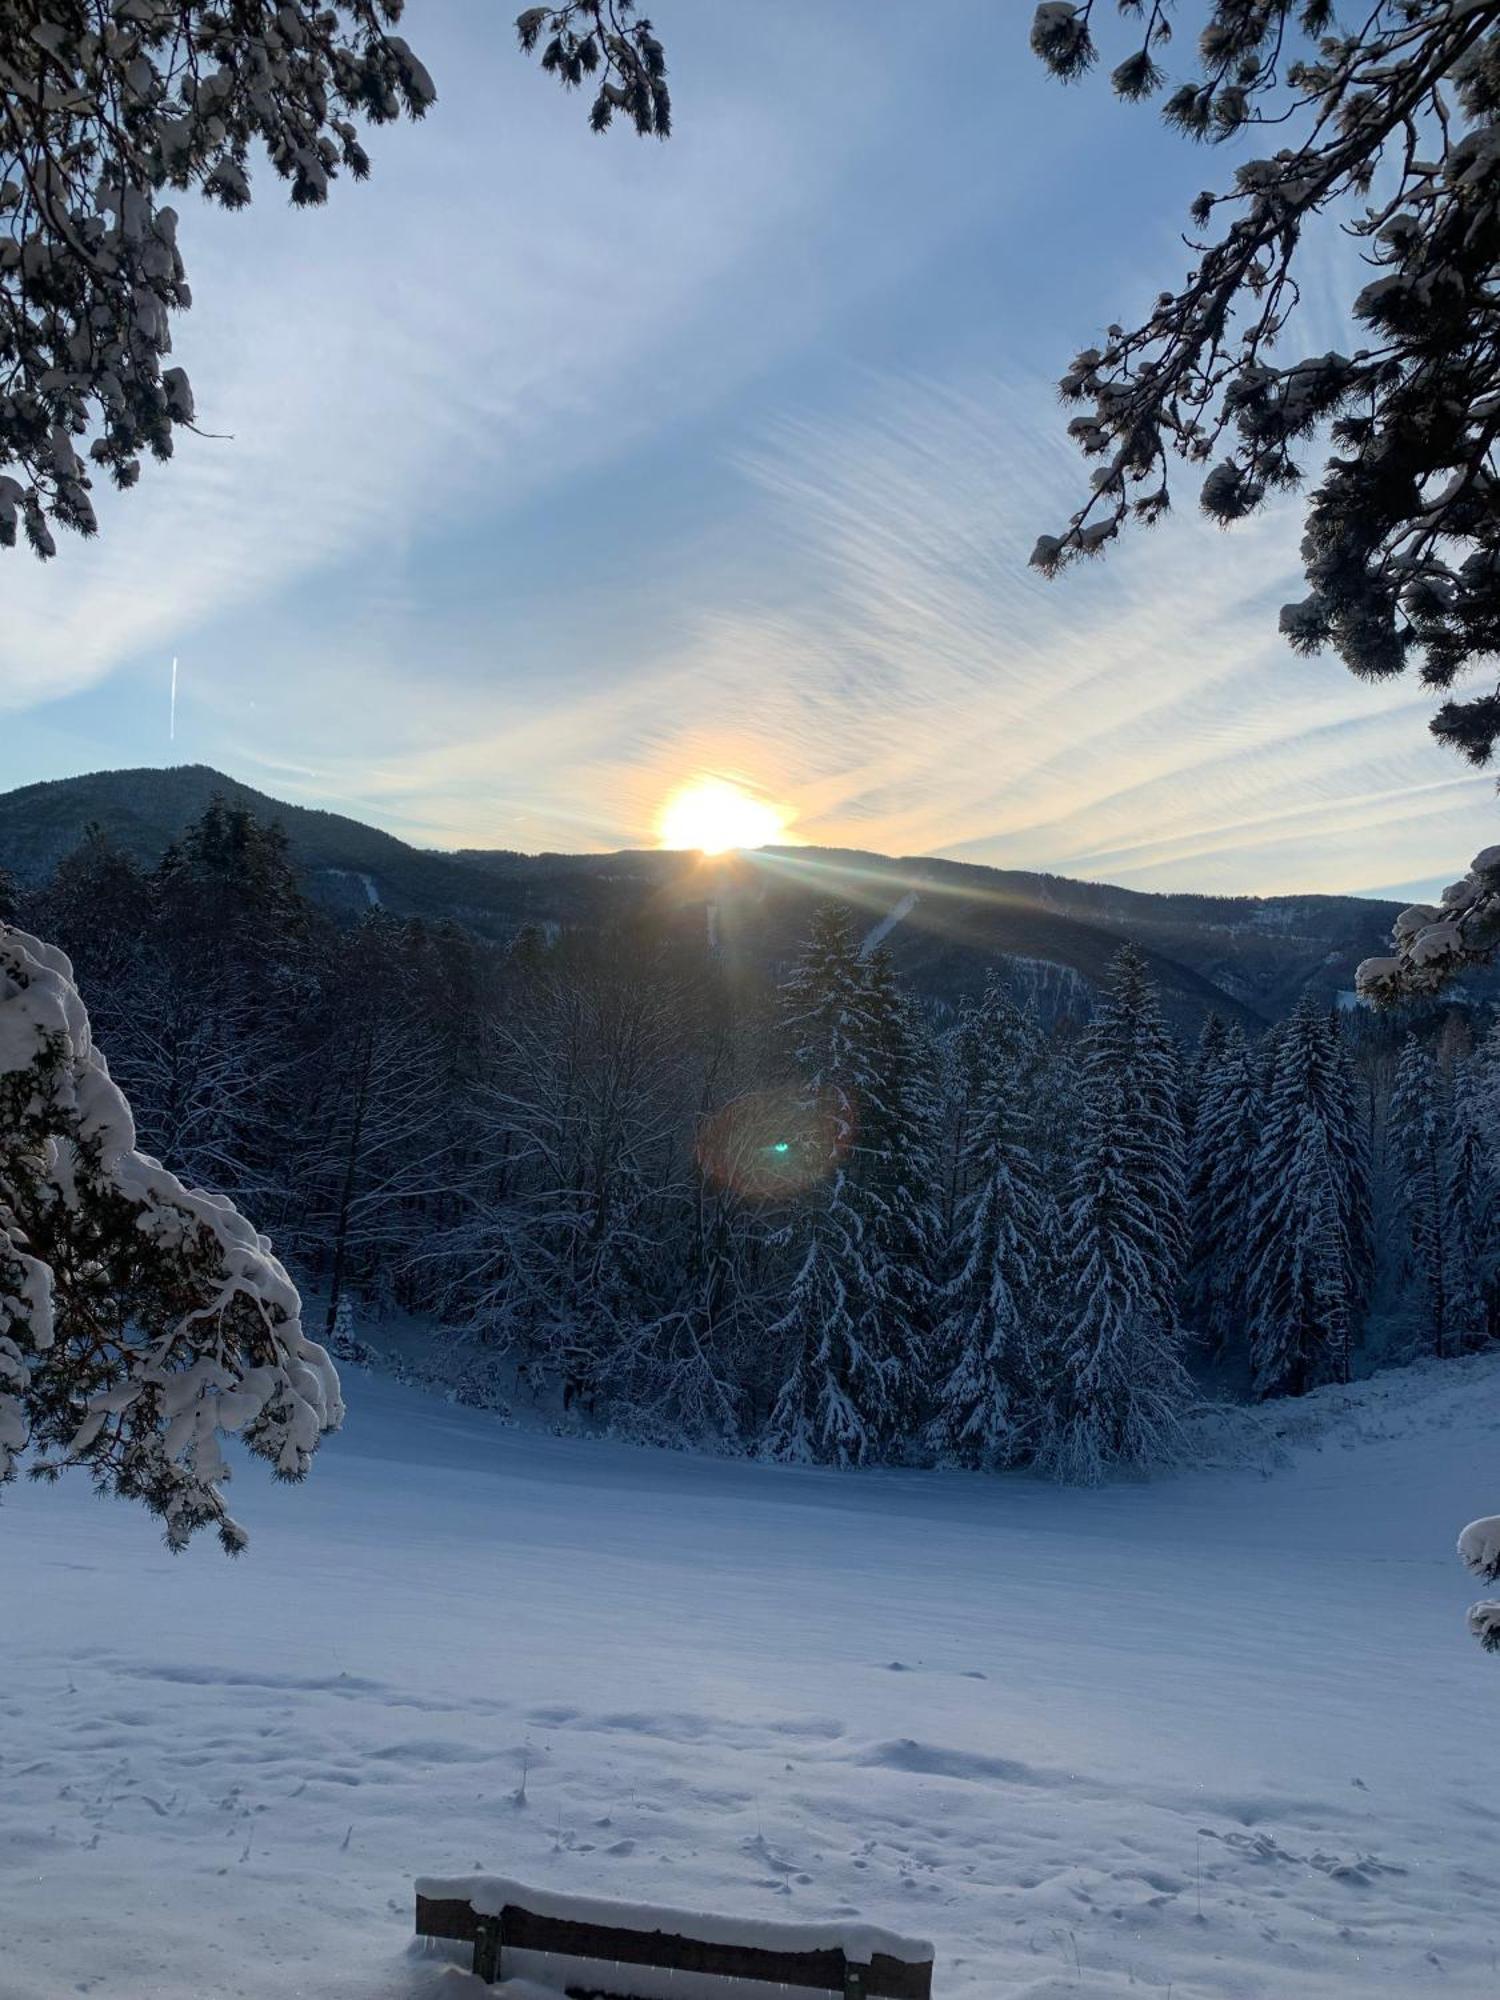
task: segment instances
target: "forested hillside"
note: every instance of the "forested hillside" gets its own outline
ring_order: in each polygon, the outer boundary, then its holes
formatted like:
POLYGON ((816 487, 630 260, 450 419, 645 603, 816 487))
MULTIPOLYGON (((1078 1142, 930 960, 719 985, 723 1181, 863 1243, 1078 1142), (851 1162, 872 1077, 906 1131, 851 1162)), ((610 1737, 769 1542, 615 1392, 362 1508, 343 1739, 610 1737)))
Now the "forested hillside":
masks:
POLYGON ((20 916, 72 953, 98 1036, 150 1150, 253 1215, 309 1289, 336 1350, 358 1358, 396 1314, 433 1329, 419 1365, 466 1400, 539 1407, 566 1424, 802 1461, 1030 1465, 1074 1482, 1181 1457, 1201 1395, 1294 1396, 1393 1358, 1470 1352, 1500 1333, 1500 1044, 1486 1009, 1459 1004, 1401 1019, 1327 1007, 1309 992, 1274 1026, 1229 1006, 1190 1038, 1167 1015, 1155 961, 1129 944, 1116 949, 1098 984, 1047 1005, 998 958, 979 994, 955 1004, 923 995, 867 916, 824 894, 780 964, 742 946, 729 895, 633 902, 593 926, 516 928, 504 943, 371 904, 340 922, 308 898, 284 829, 218 800, 149 868, 97 828, 20 902, 20 916))
POLYGON ((375 904, 401 916, 458 922, 482 937, 506 942, 522 924, 589 929, 638 917, 687 936, 714 923, 722 945, 773 974, 789 965, 818 903, 833 898, 848 906, 867 933, 879 926, 901 974, 923 998, 956 1005, 980 995, 998 958, 1008 959, 1013 990, 1049 1017, 1087 1008, 1119 943, 1129 939, 1145 952, 1169 1018, 1185 1032, 1197 1032, 1210 1010, 1238 1018, 1250 1029, 1290 1012, 1304 991, 1330 1002, 1353 989, 1355 965, 1386 946, 1397 905, 1347 896, 1246 898, 1150 894, 1052 876, 939 860, 820 849, 773 850, 706 867, 696 856, 643 851, 606 855, 527 855, 493 851, 438 852, 417 848, 350 818, 282 803, 201 766, 105 773, 22 788, 0 797, 0 863, 26 884, 39 886, 93 824, 140 864, 151 868, 217 796, 284 830, 298 883, 314 902, 347 920, 375 904))

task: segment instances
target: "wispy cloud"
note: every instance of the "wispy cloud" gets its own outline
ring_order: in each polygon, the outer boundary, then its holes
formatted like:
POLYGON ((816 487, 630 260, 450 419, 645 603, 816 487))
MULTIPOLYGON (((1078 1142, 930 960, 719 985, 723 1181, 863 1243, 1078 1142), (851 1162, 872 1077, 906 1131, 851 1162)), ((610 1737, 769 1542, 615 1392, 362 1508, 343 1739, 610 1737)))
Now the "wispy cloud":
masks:
POLYGON ((422 128, 381 132, 373 188, 339 187, 327 212, 292 214, 265 170, 257 207, 233 218, 193 205, 181 230, 199 303, 176 329, 208 437, 182 439, 170 470, 149 467, 138 495, 100 495, 103 534, 90 545, 66 538, 58 561, 43 569, 20 555, 5 561, 6 619, 0 633, 0 712, 20 710, 91 686, 131 659, 246 611, 257 617, 300 580, 358 566, 367 609, 441 616, 427 586, 404 593, 401 576, 413 547, 436 545, 482 515, 501 518, 531 495, 686 418, 803 332, 818 309, 817 283, 788 286, 753 322, 737 309, 737 283, 770 255, 807 169, 811 127, 780 121, 772 104, 706 87, 702 118, 662 174, 651 150, 591 141, 579 111, 518 63, 486 8, 467 0, 446 23, 433 15, 423 48, 442 85, 439 108, 422 128))
MULTIPOLYGON (((1492 830, 1492 788, 1429 741, 1419 689, 1356 684, 1335 660, 1294 660, 1274 629, 1278 602, 1299 592, 1294 505, 1223 535, 1196 517, 1188 482, 1177 517, 1050 586, 1026 569, 1034 535, 1066 514, 1083 482, 1040 360, 1066 356, 1080 314, 1128 308, 1140 271, 1140 186, 1088 171, 1090 148, 1129 141, 1132 170, 1164 181, 1149 122, 1036 86, 1009 20, 980 0, 944 0, 968 47, 993 50, 1005 117, 980 74, 956 76, 941 34, 912 44, 902 20, 835 0, 784 38, 730 9, 694 14, 676 47, 684 127, 668 149, 589 141, 576 105, 511 69, 483 0, 457 0, 428 26, 444 101, 429 128, 382 135, 373 190, 340 189, 327 215, 289 216, 271 196, 245 218, 187 220, 198 306, 181 336, 207 426, 234 441, 200 440, 47 571, 9 559, 0 671, 0 783, 29 778, 21 742, 52 768, 93 764, 113 732, 115 762, 168 754, 145 664, 184 658, 177 752, 439 844, 598 847, 649 841, 662 795, 698 771, 738 776, 792 807, 803 840, 972 858, 1166 887, 1370 889, 1449 875, 1492 830), (1066 210, 1077 236, 1059 258, 1051 218, 1066 210), (1046 182, 1046 215, 1023 195, 1046 182)), ((1349 248, 1330 240, 1309 298, 1316 339, 1336 340, 1349 248)), ((1158 245, 1171 267, 1178 192, 1161 201, 1158 245)))
POLYGON ((794 805, 801 838, 891 851, 942 853, 1167 887, 1355 889, 1453 871, 1485 827, 1491 784, 1458 766, 1424 734, 1427 705, 1411 684, 1359 685, 1333 660, 1295 660, 1275 633, 1276 605, 1297 588, 1294 508, 1223 535, 1186 511, 1070 579, 1047 585, 1025 568, 1035 528, 1064 506, 1079 477, 1042 384, 973 380, 964 387, 870 381, 842 419, 784 423, 743 461, 759 511, 736 522, 734 555, 714 551, 683 638, 668 657, 619 675, 585 702, 536 699, 502 731, 439 742, 389 768, 390 785, 406 801, 444 796, 439 828, 474 783, 504 796, 525 787, 544 826, 547 797, 586 798, 600 840, 642 839, 661 791, 695 769, 735 771, 794 805))

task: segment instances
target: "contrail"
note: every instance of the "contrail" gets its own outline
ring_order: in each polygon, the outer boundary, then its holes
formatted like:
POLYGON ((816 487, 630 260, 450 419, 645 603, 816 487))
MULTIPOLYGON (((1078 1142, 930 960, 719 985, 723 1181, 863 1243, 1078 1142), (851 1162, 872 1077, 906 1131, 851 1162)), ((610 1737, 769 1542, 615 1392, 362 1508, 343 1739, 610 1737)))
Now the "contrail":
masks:
POLYGON ((175 742, 175 721, 177 697, 178 673, 178 659, 175 655, 172 662, 171 678, 169 740, 175 742))

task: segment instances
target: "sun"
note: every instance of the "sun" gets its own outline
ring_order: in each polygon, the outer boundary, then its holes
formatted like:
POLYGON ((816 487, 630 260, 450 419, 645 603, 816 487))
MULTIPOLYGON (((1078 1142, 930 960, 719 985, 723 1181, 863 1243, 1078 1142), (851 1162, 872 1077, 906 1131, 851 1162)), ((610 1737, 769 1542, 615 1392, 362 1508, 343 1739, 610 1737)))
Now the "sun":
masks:
POLYGON ((665 850, 695 849, 710 857, 734 850, 759 848, 781 837, 790 816, 785 809, 728 780, 715 777, 699 777, 681 787, 667 798, 658 817, 658 841, 665 850))

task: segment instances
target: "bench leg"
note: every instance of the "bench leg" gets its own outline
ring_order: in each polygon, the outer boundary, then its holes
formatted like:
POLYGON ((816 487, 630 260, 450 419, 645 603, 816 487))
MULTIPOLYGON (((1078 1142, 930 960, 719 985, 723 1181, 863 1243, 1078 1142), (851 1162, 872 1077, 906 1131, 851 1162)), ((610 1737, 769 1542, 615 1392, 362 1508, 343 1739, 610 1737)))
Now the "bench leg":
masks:
POLYGON ((500 1977, 501 1926, 498 1918, 481 1918, 476 1927, 472 1969, 475 1976, 489 1983, 496 1983, 500 1977))
POLYGON ((866 1992, 866 1966, 851 1963, 846 1960, 844 1979, 844 2000, 865 2000, 866 1992))

